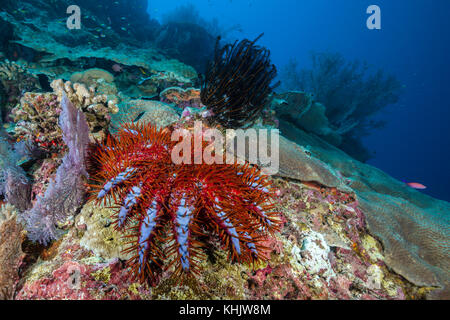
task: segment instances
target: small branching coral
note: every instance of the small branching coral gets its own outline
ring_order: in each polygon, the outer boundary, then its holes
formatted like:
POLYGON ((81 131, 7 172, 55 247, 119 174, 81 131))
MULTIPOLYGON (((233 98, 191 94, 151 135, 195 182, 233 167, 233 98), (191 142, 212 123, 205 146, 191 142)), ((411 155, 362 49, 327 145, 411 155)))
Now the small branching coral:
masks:
POLYGON ((211 110, 216 121, 225 127, 236 128, 252 124, 261 114, 267 102, 268 97, 276 85, 271 87, 271 83, 277 74, 276 68, 270 61, 270 51, 263 47, 256 46, 255 43, 262 35, 253 41, 245 40, 226 45, 222 48, 219 48, 219 38, 216 45, 215 59, 210 65, 203 82, 201 90, 201 102, 211 110))
POLYGON ((48 153, 59 152, 62 148, 63 144, 61 131, 58 126, 58 121, 60 110, 56 95, 47 93, 44 94, 28 92, 23 95, 20 104, 15 107, 12 111, 11 117, 16 123, 14 130, 14 135, 18 141, 27 141, 35 145, 48 153))
POLYGON ((164 266, 176 277, 197 274, 199 270, 199 263, 205 256, 205 251, 209 241, 219 241, 223 247, 229 250, 229 257, 232 261, 252 263, 266 259, 266 249, 262 243, 268 236, 279 229, 278 213, 274 210, 273 197, 269 180, 255 166, 232 164, 199 164, 173 163, 171 155, 176 145, 171 139, 171 133, 169 129, 158 130, 149 124, 124 124, 115 136, 108 136, 104 143, 91 146, 91 157, 89 163, 91 198, 99 203, 112 204, 116 210, 115 221, 117 230, 122 230, 131 240, 126 252, 134 252, 134 255, 127 263, 136 277, 142 282, 154 279, 164 266))
POLYGON ((103 94, 99 94, 94 87, 87 88, 84 84, 65 82, 59 79, 50 83, 55 93, 42 93, 26 92, 20 100, 20 103, 12 110, 11 117, 16 124, 14 130, 14 135, 17 140, 31 143, 47 154, 60 154, 66 150, 63 142, 61 129, 58 127, 58 123, 61 111, 60 104, 63 95, 66 95, 76 108, 84 112, 90 130, 90 134, 94 137, 104 137, 111 121, 111 114, 118 113, 118 108, 115 100, 108 100, 107 96, 103 94))

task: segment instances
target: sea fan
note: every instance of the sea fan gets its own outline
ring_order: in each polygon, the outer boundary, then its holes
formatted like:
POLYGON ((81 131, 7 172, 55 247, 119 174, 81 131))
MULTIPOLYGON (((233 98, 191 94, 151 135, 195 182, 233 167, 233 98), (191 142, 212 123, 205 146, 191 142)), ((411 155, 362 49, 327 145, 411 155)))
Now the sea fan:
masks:
POLYGON ((171 154, 175 144, 170 138, 170 129, 158 130, 151 125, 125 124, 114 137, 109 136, 104 143, 90 149, 93 153, 90 162, 92 166, 89 171, 92 182, 90 186, 92 199, 105 204, 112 202, 116 210, 115 219, 116 228, 125 232, 132 240, 125 252, 134 252, 134 256, 127 263, 140 281, 153 279, 157 271, 162 269, 163 265, 172 269, 174 276, 195 274, 199 272, 198 263, 205 255, 206 239, 214 239, 214 234, 224 248, 229 249, 229 258, 234 261, 251 263, 265 258, 266 249, 262 243, 268 235, 279 229, 278 213, 274 211, 273 196, 268 179, 256 168, 248 165, 206 164, 173 164, 171 154))
POLYGON ((2 137, 0 131, 0 197, 4 197, 7 202, 13 205, 20 210, 24 210, 29 209, 31 192, 31 186, 25 172, 21 167, 17 165, 20 159, 19 154, 16 149, 12 148, 6 138, 2 137))
POLYGON ((24 214, 28 236, 31 240, 46 244, 52 240, 57 239, 58 235, 55 225, 59 222, 63 222, 68 217, 74 214, 81 205, 85 199, 85 190, 83 178, 87 178, 87 173, 85 167, 85 160, 89 138, 89 128, 84 114, 74 106, 65 95, 61 102, 62 111, 59 120, 59 124, 63 132, 63 139, 69 150, 63 159, 62 164, 58 167, 55 178, 49 185, 43 197, 39 197, 32 209, 24 214))

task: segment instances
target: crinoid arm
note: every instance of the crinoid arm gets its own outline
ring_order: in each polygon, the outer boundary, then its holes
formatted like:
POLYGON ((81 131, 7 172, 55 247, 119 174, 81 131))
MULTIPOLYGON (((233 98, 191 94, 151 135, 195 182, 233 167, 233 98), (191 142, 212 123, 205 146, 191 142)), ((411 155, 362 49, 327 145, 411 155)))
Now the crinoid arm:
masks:
POLYGON ((214 119, 223 126, 233 128, 238 128, 253 124, 261 114, 266 103, 269 95, 278 84, 271 85, 277 74, 276 67, 270 62, 270 51, 266 48, 254 45, 262 35, 252 41, 246 39, 220 47, 219 42, 220 38, 217 40, 215 58, 210 64, 203 81, 201 92, 201 101, 214 115, 214 119))

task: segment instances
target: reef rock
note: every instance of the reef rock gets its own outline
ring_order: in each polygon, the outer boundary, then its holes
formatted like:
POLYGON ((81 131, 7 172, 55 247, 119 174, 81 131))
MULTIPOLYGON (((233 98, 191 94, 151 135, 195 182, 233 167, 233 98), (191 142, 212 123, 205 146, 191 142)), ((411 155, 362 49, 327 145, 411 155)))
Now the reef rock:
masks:
POLYGON ((154 81, 162 82, 171 81, 171 86, 186 83, 193 86, 199 76, 194 68, 174 59, 175 55, 160 47, 155 46, 155 34, 161 34, 158 21, 150 19, 145 9, 148 3, 144 0, 134 0, 104 1, 100 4, 95 4, 90 1, 83 1, 77 4, 83 8, 83 29, 69 30, 66 25, 66 17, 60 17, 72 3, 68 0, 62 0, 49 6, 46 0, 31 0, 24 3, 9 0, 0 13, 0 22, 5 32, 0 33, 6 57, 20 61, 20 65, 39 78, 45 85, 54 80, 61 79, 84 83, 88 86, 100 77, 110 84, 115 78, 110 72, 120 69, 123 91, 140 83, 144 86, 140 96, 150 97, 147 79, 153 77, 154 81), (118 13, 106 16, 103 10, 109 10, 118 13))
POLYGON ((21 248, 23 234, 22 236, 23 229, 16 219, 17 215, 15 209, 9 205, 4 205, 0 207, 0 287, 0 300, 13 299, 19 278, 19 267, 24 255, 21 248))
POLYGON ((73 74, 72 75, 70 79, 71 83, 81 83, 85 84, 89 86, 95 85, 98 81, 98 80, 102 79, 108 83, 113 83, 114 81, 114 77, 112 74, 105 70, 97 68, 91 68, 93 69, 89 69, 82 72, 77 72, 73 74))
POLYGON ((302 142, 300 146, 283 138, 280 142, 280 175, 302 181, 314 181, 326 186, 331 186, 343 190, 353 190, 366 217, 368 230, 373 235, 380 239, 383 246, 387 265, 407 279, 419 286, 438 289, 430 293, 429 297, 449 298, 450 294, 450 253, 449 249, 450 233, 450 204, 430 197, 417 191, 394 179, 377 168, 362 163, 350 157, 343 152, 315 136, 298 129, 289 132, 289 137, 302 142), (306 157, 300 150, 307 149, 310 156, 306 157), (312 166, 313 176, 310 170, 304 170, 312 166))
POLYGON ((122 113, 121 111, 116 117, 113 117, 113 125, 118 126, 123 121, 137 121, 143 123, 151 123, 159 128, 168 126, 178 121, 180 117, 172 107, 162 102, 150 100, 130 100, 121 106, 122 113))
POLYGON ((329 121, 325 113, 327 109, 323 105, 315 101, 314 100, 312 95, 304 92, 285 92, 287 93, 274 94, 270 103, 270 107, 275 111, 277 117, 281 120, 280 125, 280 130, 287 131, 293 126, 303 129, 307 132, 317 135, 328 142, 336 146, 340 145, 342 141, 341 134, 331 128, 329 121))
POLYGON ((39 89, 41 88, 37 76, 30 73, 27 69, 15 62, 6 60, 0 62, 0 121, 6 120, 6 116, 15 106, 19 102, 20 96, 23 92, 39 89))
POLYGON ((169 277, 170 273, 166 272, 148 284, 138 284, 121 260, 127 258, 117 250, 125 245, 112 228, 110 209, 101 209, 88 203, 76 219, 73 227, 46 251, 54 254, 41 254, 40 258, 24 275, 23 286, 17 294, 17 299, 391 299, 422 298, 428 291, 412 284, 390 270, 385 263, 381 244, 366 232, 364 216, 352 194, 341 192, 334 188, 324 188, 320 191, 298 182, 288 182, 279 178, 274 180, 274 187, 279 190, 279 208, 282 213, 283 226, 280 234, 267 241, 269 261, 253 266, 229 263, 227 252, 218 248, 215 255, 207 254, 209 258, 202 263, 198 277, 185 279, 182 284, 169 277))
POLYGON ((200 95, 200 90, 193 88, 188 88, 184 89, 179 87, 170 87, 160 92, 160 97, 161 101, 174 105, 183 110, 187 107, 192 108, 200 108, 202 107, 200 95))
POLYGON ((130 254, 123 254, 122 252, 126 247, 126 241, 122 236, 122 234, 114 229, 113 218, 113 210, 109 208, 99 208, 93 205, 93 203, 89 203, 83 208, 81 212, 76 218, 75 227, 78 231, 78 235, 81 236, 80 245, 88 250, 91 250, 96 256, 106 260, 110 259, 119 258, 123 260, 126 260, 130 258, 130 254))

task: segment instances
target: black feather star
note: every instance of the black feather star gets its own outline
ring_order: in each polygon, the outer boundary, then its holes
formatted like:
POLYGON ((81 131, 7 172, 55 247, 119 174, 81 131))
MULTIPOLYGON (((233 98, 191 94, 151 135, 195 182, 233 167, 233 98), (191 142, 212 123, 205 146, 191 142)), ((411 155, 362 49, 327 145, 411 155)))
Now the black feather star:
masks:
POLYGON ((214 61, 210 63, 203 81, 201 93, 201 101, 213 114, 214 120, 227 128, 238 128, 250 125, 261 115, 269 95, 278 84, 270 86, 277 74, 276 66, 270 62, 270 51, 264 47, 256 46, 256 42, 263 34, 253 41, 244 40, 219 48, 220 37, 217 41, 214 61))

